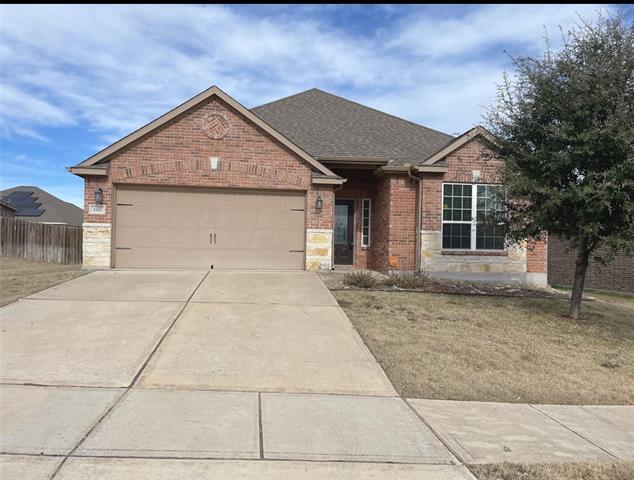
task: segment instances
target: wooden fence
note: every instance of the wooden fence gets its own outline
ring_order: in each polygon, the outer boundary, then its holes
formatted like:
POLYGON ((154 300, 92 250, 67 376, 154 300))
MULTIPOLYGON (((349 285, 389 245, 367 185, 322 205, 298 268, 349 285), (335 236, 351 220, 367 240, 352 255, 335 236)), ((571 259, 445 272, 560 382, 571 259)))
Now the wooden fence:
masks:
POLYGON ((65 264, 79 264, 82 260, 82 227, 66 225, 39 223, 32 221, 16 218, 0 217, 0 255, 5 256, 18 257, 38 261, 65 264))

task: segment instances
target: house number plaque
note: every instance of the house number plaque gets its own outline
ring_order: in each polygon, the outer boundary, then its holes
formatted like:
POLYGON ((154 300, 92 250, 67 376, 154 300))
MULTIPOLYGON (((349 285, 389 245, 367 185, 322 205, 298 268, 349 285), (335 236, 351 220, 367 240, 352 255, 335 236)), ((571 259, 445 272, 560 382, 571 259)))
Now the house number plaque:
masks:
POLYGON ((92 204, 90 205, 89 206, 89 214, 96 215, 104 215, 106 212, 106 206, 104 205, 96 205, 92 204))

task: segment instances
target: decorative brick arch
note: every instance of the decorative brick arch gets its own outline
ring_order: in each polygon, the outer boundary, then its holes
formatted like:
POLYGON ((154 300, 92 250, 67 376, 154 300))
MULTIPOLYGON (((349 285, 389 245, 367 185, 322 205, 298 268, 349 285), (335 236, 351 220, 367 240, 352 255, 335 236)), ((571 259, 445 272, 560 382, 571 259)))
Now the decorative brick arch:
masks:
MULTIPOLYGON (((302 176, 280 169, 252 162, 221 160, 218 170, 212 170, 210 162, 200 159, 192 159, 188 160, 172 160, 159 162, 143 163, 136 165, 114 167, 109 175, 112 182, 121 182, 132 181, 151 184, 172 182, 156 182, 161 179, 168 180, 172 176, 176 175, 180 177, 177 183, 184 186, 190 184, 181 176, 189 174, 196 174, 201 179, 203 174, 206 178, 218 177, 218 181, 224 181, 231 173, 266 179, 267 184, 274 188, 282 185, 298 189, 305 189, 310 187, 310 175, 302 176)), ((200 181, 191 182, 191 185, 203 185, 200 181)), ((246 183, 244 187, 257 186, 257 182, 252 185, 246 183)), ((215 184, 212 179, 210 186, 215 184)))

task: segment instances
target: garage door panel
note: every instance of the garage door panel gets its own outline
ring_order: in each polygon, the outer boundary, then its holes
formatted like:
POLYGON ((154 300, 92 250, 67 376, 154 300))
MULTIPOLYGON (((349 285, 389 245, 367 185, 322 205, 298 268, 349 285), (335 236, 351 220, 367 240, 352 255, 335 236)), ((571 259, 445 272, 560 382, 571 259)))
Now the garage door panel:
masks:
POLYGON ((216 221, 217 228, 238 230, 239 229, 280 229, 286 231, 303 229, 304 221, 304 212, 290 211, 289 209, 283 210, 239 210, 230 209, 219 212, 216 221))
POLYGON ((220 251, 213 251, 202 249, 192 249, 177 251, 173 249, 155 248, 140 248, 131 250, 119 249, 115 251, 115 264, 120 265, 124 268, 158 268, 156 263, 160 261, 160 268, 176 268, 255 269, 286 270, 302 269, 304 260, 303 252, 288 252, 277 250, 260 250, 228 249, 220 251))
POLYGON ((129 226, 119 230, 117 234, 117 247, 122 248, 140 248, 148 246, 148 236, 152 236, 151 242, 152 248, 173 248, 182 249, 187 248, 210 249, 218 249, 231 247, 235 248, 272 249, 302 249, 304 242, 304 233, 296 230, 259 229, 221 230, 215 230, 211 232, 209 228, 195 228, 185 227, 181 228, 159 227, 129 226))
POLYGON ((228 230, 224 231, 220 231, 216 234, 214 248, 254 249, 299 250, 303 250, 304 240, 304 236, 303 232, 290 231, 286 232, 282 232, 274 230, 228 230))
POLYGON ((175 208, 244 208, 269 209, 304 208, 304 194, 286 193, 265 194, 254 192, 226 191, 219 190, 211 194, 206 190, 199 190, 193 189, 189 190, 151 189, 142 188, 132 189, 125 188, 117 190, 117 203, 139 206, 145 206, 175 208))
POLYGON ((302 269, 304 262, 305 228, 304 193, 275 193, 187 189, 175 190, 160 188, 118 187, 115 233, 115 266, 122 268, 211 268, 239 268, 302 269))
POLYGON ((209 250, 203 249, 183 249, 161 248, 142 248, 122 249, 115 249, 115 266, 122 268, 190 268, 194 269, 205 268, 209 268, 213 263, 212 254, 209 250))
POLYGON ((304 219, 304 212, 290 209, 278 210, 232 209, 225 209, 221 210, 203 208, 179 209, 172 207, 161 207, 118 204, 117 209, 117 226, 136 226, 159 227, 167 224, 171 227, 194 227, 207 228, 211 226, 218 228, 228 227, 237 229, 272 228, 286 230, 294 230, 303 229, 304 219))
POLYGON ((117 233, 117 247, 124 248, 140 248, 144 247, 153 248, 175 248, 179 249, 190 248, 195 248, 204 249, 211 245, 209 229, 195 228, 182 228, 133 226, 128 226, 120 229, 117 233), (153 237, 149 242, 147 236, 153 237))
POLYGON ((207 227, 216 223, 218 216, 218 212, 214 210, 202 208, 190 209, 167 207, 145 206, 130 206, 118 204, 117 209, 117 225, 124 226, 141 226, 156 227, 169 225, 171 227, 180 227, 184 226, 201 227, 207 227))

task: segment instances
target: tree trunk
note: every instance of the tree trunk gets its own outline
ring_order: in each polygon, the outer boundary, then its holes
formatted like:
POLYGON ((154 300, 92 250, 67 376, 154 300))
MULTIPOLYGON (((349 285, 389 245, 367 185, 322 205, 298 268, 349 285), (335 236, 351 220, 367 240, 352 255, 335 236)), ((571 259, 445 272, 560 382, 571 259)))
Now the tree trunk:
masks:
POLYGON ((580 240, 577 254, 574 280, 569 309, 569 314, 573 319, 578 320, 580 316, 581 311, 582 297, 586 273, 588 267, 591 250, 589 247, 589 241, 588 237, 585 237, 580 240))

